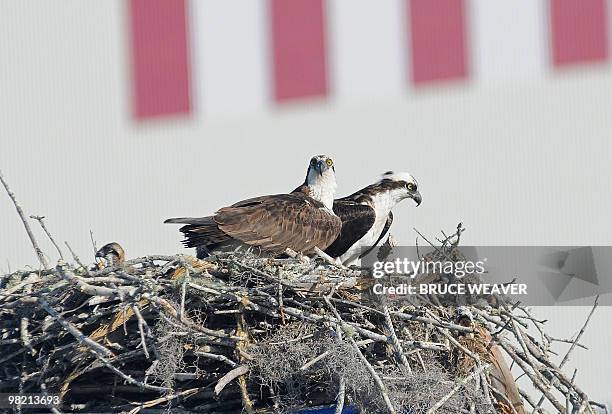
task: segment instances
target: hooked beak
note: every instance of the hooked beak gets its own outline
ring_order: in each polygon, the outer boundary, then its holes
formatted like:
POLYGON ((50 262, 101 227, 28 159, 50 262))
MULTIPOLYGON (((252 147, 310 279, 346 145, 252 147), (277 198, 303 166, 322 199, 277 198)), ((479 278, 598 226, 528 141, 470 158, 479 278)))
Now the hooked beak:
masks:
POLYGON ((422 201, 422 197, 419 191, 417 189, 411 196, 411 197, 415 202, 417 207, 418 206, 420 205, 422 201))
POLYGON ((326 163, 324 161, 320 160, 316 163, 316 164, 315 168, 318 172, 321 177, 326 167, 326 163))

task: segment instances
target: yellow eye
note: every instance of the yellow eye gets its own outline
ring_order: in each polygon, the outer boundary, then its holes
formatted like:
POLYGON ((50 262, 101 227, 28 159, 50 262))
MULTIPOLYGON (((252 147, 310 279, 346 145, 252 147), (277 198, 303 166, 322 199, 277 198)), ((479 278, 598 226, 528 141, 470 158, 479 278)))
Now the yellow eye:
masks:
POLYGON ((326 163, 329 167, 333 166, 333 162, 331 158, 330 160, 329 157, 326 161, 326 163))
POLYGON ((407 183, 407 185, 406 186, 409 191, 414 191, 416 189, 416 185, 412 183, 407 183))

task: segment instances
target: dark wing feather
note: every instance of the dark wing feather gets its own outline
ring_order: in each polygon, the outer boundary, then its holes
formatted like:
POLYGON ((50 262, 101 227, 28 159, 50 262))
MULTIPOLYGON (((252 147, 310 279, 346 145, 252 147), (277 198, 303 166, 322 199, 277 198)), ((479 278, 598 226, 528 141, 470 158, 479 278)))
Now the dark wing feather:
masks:
POLYGON ((231 240, 231 238, 221 231, 218 227, 212 216, 207 217, 191 218, 190 217, 166 219, 164 223, 174 223, 187 224, 179 229, 185 236, 183 243, 186 247, 195 247, 204 246, 209 249, 213 249, 217 245, 231 240))
POLYGON ((213 218, 219 230, 226 235, 249 245, 259 247, 263 250, 276 253, 281 253, 288 247, 296 251, 306 253, 311 252, 315 246, 324 249, 332 243, 340 232, 341 226, 340 219, 326 210, 322 204, 303 194, 296 193, 260 197, 237 203, 232 206, 220 209, 213 218))
POLYGON ((230 207, 245 207, 252 206, 260 204, 270 197, 276 197, 279 195, 274 195, 270 196, 260 196, 247 199, 237 202, 231 205, 230 207))
POLYGON ((183 217, 179 218, 170 218, 165 220, 164 223, 168 223, 189 224, 207 224, 211 217, 183 217))
POLYGON ((380 235, 376 241, 373 246, 372 246, 364 252, 359 256, 360 259, 367 255, 369 253, 378 245, 388 232, 390 228, 393 221, 393 216, 392 212, 389 212, 385 225, 382 230, 380 235))
POLYGON ((365 235, 375 222, 375 211, 371 206, 344 199, 334 201, 333 210, 342 221, 342 227, 341 232, 337 239, 325 250, 331 257, 338 257, 345 253, 348 249, 365 235))

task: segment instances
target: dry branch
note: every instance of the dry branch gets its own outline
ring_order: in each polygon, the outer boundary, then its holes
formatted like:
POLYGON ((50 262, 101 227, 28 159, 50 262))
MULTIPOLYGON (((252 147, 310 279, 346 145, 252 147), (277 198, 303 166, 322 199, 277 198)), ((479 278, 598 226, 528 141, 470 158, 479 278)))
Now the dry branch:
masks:
POLYGON ((13 203, 22 222, 32 245, 34 249, 39 261, 41 265, 44 269, 48 269, 49 265, 42 251, 39 246, 37 241, 30 227, 22 208, 18 202, 15 196, 4 177, 2 172, 0 169, 0 181, 3 185, 8 195, 13 203))
MULTIPOLYGON (((506 365, 499 345, 558 412, 591 412, 598 403, 590 401, 585 391, 562 368, 570 353, 576 349, 595 307, 560 365, 555 365, 544 325, 519 306, 507 309, 402 304, 373 297, 367 287, 371 279, 367 269, 347 269, 313 258, 265 259, 248 252, 216 255, 204 261, 188 256, 149 255, 106 267, 84 266, 67 245, 76 264, 60 261, 57 266, 40 272, 20 271, 2 277, 9 282, 0 289, 0 392, 41 392, 62 395, 62 405, 52 409, 66 412, 93 411, 160 412, 289 413, 307 404, 335 406, 338 414, 347 406, 355 406, 363 413, 507 413, 521 413, 523 400, 541 413, 546 411, 514 384, 510 369, 497 376, 495 370, 506 365), (460 320, 466 313, 472 316, 468 325, 460 320), (536 338, 527 331, 534 324, 537 328, 536 338)), ((450 257, 463 228, 441 240, 436 252, 441 257, 450 257)))

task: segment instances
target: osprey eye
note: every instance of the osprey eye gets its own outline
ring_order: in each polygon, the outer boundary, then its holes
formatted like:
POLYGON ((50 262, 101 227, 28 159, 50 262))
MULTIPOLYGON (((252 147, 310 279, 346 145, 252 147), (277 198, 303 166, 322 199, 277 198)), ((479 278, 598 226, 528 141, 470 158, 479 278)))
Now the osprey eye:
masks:
POLYGON ((407 183, 407 185, 406 186, 409 191, 414 191, 416 189, 416 185, 412 183, 407 183))
POLYGON ((333 161, 331 159, 328 159, 327 158, 326 163, 329 167, 333 166, 333 161))

